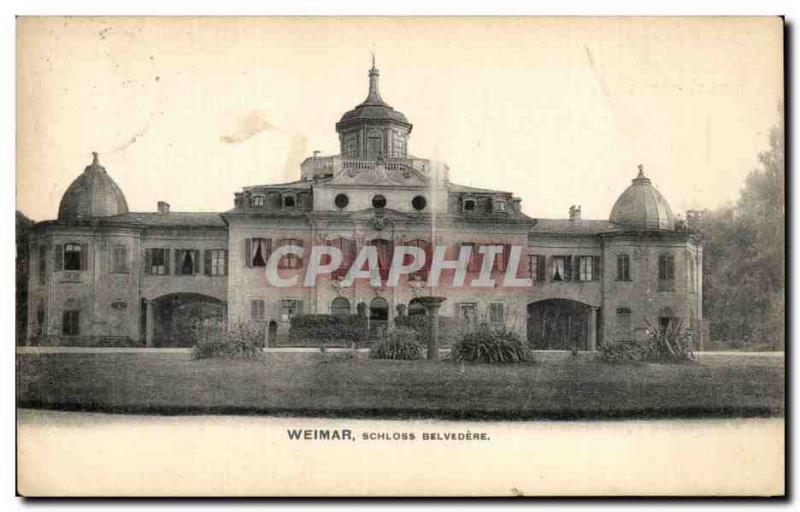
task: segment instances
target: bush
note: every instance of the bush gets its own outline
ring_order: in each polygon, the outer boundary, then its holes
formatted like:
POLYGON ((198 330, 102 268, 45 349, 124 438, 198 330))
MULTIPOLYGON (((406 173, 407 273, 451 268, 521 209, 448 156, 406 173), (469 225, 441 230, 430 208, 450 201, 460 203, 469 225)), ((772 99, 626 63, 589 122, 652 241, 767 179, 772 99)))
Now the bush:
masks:
POLYGON ((601 347, 602 359, 611 362, 632 361, 655 362, 681 362, 693 360, 694 355, 691 349, 693 334, 691 330, 682 328, 682 321, 678 319, 671 319, 665 328, 655 328, 648 323, 648 329, 650 333, 649 339, 643 342, 606 343, 601 347))
POLYGON ((207 321, 196 326, 194 331, 196 342, 191 352, 194 359, 220 358, 233 359, 258 359, 261 355, 264 344, 262 330, 258 324, 239 322, 228 326, 222 321, 207 321))
POLYGON ((387 330, 382 340, 370 348, 370 358, 375 359, 414 360, 423 359, 423 346, 419 341, 417 332, 413 329, 401 327, 396 327, 387 330))
POLYGON ((507 330, 504 328, 493 330, 481 325, 478 329, 464 333, 451 350, 451 359, 458 361, 488 363, 515 363, 532 361, 533 357, 531 351, 515 332, 507 330))
POLYGON ((318 345, 339 345, 350 346, 364 340, 366 336, 366 318, 356 315, 350 315, 342 317, 338 317, 326 314, 309 314, 296 316, 291 320, 289 332, 289 344, 318 345))

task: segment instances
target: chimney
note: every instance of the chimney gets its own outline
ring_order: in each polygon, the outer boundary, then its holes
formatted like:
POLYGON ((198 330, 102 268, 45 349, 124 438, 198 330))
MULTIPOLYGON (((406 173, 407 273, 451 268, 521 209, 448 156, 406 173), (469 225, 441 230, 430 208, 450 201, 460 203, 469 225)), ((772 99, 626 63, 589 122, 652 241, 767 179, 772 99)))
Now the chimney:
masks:
POLYGON ((165 214, 169 213, 170 209, 170 204, 164 201, 158 201, 157 206, 157 210, 159 214, 165 214))
POLYGON ((319 157, 320 153, 320 151, 319 150, 315 150, 314 152, 313 150, 313 159, 317 159, 319 157))
POLYGON ((581 218, 581 206, 579 205, 572 205, 569 209, 569 219, 573 221, 576 220, 580 220, 581 218))

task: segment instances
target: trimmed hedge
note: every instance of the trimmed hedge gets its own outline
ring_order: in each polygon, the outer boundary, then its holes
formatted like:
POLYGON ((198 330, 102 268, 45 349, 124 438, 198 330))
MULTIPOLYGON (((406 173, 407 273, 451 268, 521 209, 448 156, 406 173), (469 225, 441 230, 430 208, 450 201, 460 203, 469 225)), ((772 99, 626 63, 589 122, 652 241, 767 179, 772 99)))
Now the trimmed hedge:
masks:
POLYGON ((357 315, 351 315, 340 317, 324 314, 306 314, 296 316, 291 319, 289 334, 289 344, 315 345, 341 345, 348 346, 366 340, 367 318, 357 315))

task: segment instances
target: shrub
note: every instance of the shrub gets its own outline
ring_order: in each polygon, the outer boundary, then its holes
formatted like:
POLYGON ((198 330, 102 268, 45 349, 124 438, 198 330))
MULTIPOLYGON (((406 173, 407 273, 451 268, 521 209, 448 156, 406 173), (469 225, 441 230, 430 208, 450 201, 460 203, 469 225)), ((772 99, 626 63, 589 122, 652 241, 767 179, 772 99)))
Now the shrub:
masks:
POLYGON ((309 314, 296 316, 291 320, 289 332, 289 344, 334 345, 338 344, 349 346, 364 340, 366 335, 366 318, 356 315, 351 315, 340 317, 324 314, 309 314))
POLYGON ((423 345, 419 342, 417 332, 413 329, 401 327, 396 327, 387 330, 382 340, 370 348, 370 358, 375 359, 418 360, 423 358, 423 345))
POLYGON ((488 363, 515 363, 533 361, 532 352, 516 333, 504 328, 493 330, 485 326, 481 326, 475 330, 464 332, 451 350, 451 359, 458 361, 488 363))
POLYGON ((645 342, 629 342, 605 343, 601 348, 601 356, 603 360, 610 362, 634 361, 653 362, 680 362, 694 360, 694 355, 691 349, 691 345, 693 334, 690 330, 682 328, 682 321, 678 319, 671 319, 665 328, 655 328, 648 323, 649 337, 645 342))
POLYGON ((235 359, 256 359, 261 356, 264 343, 262 331, 259 325, 252 323, 238 322, 228 326, 222 321, 207 321, 195 327, 195 335, 196 343, 193 348, 192 355, 194 359, 220 358, 235 359))

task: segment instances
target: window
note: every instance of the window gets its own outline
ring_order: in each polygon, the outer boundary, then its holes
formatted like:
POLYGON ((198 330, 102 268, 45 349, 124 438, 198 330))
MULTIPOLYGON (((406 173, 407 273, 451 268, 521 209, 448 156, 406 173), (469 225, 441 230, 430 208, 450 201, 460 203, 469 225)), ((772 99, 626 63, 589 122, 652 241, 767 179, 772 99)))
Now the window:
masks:
POLYGON ((578 274, 575 280, 578 281, 595 281, 599 279, 600 269, 600 256, 582 256, 578 258, 579 264, 578 274))
POLYGON ((478 244, 470 242, 468 243, 462 243, 460 247, 471 247, 470 251, 467 268, 468 272, 480 272, 480 255, 478 251, 478 244))
POLYGON ((265 318, 265 301, 261 299, 251 300, 251 319, 257 321, 263 321, 265 318))
POLYGON ((80 312, 77 310, 66 310, 62 312, 62 334, 66 336, 76 336, 80 334, 80 312))
POLYGON ((369 242, 369 244, 375 247, 377 252, 379 273, 382 281, 388 279, 388 276, 390 269, 394 251, 394 245, 392 241, 381 239, 374 239, 369 242))
POLYGON ((38 276, 39 284, 45 284, 46 280, 46 273, 47 247, 43 245, 38 247, 38 276))
POLYGON ((357 134, 350 134, 346 136, 344 147, 344 156, 348 158, 353 158, 357 157, 358 149, 357 134))
POLYGON ((302 313, 302 301, 291 299, 286 299, 281 301, 281 320, 285 322, 289 322, 294 317, 302 313))
POLYGON ((375 195, 372 199, 372 206, 375 208, 384 208, 386 205, 386 198, 382 195, 375 195))
MULTIPOLYGON (((426 281, 432 264, 432 249, 430 244, 428 241, 420 239, 414 239, 404 243, 404 245, 418 248, 425 254, 425 263, 421 269, 409 275, 409 279, 426 281)), ((411 263, 411 255, 406 254, 404 258, 403 264, 407 265, 411 263)))
POLYGON ((223 249, 215 249, 211 250, 206 250, 204 254, 204 269, 205 275, 216 276, 220 276, 227 275, 227 251, 223 249))
MULTIPOLYGON (((335 247, 341 251, 342 255, 342 262, 339 268, 331 272, 331 279, 339 279, 345 277, 356 256, 356 248, 355 241, 351 239, 341 238, 335 238, 337 239, 328 240, 325 244, 335 247)), ((325 257, 322 264, 326 264, 331 261, 325 257)))
POLYGON ((475 325, 477 322, 477 304, 473 302, 463 302, 457 304, 457 308, 458 318, 468 325, 475 325))
POLYGON ((192 249, 177 249, 175 252, 175 275, 179 275, 190 276, 198 273, 199 259, 199 251, 192 249))
POLYGON ((633 341, 633 334, 631 320, 631 310, 626 307, 619 307, 616 311, 616 337, 617 341, 633 341))
POLYGON ((383 139, 381 133, 374 131, 369 134, 367 142, 367 148, 368 152, 367 156, 370 158, 377 158, 383 156, 383 139))
MULTIPOLYGON (((302 267, 302 258, 295 253, 290 253, 282 256, 278 263, 278 268, 283 269, 298 269, 302 267)), ((303 241, 296 239, 285 239, 280 241, 280 246, 296 246, 303 247, 303 241)))
POLYGON ((489 320, 491 324, 496 325, 505 325, 505 309, 503 303, 491 303, 489 310, 489 320))
POLYGON ((660 291, 669 291, 674 290, 674 257, 670 254, 663 254, 659 256, 658 278, 659 276, 658 289, 660 291))
POLYGON ((345 194, 337 194, 334 199, 334 203, 336 207, 342 209, 346 207, 349 203, 349 199, 347 195, 345 194))
POLYGON ((572 273, 572 258, 569 256, 554 256, 552 259, 552 270, 551 279, 554 281, 570 281, 572 273))
POLYGON ((476 207, 476 203, 475 199, 465 199, 463 203, 463 211, 467 212, 471 212, 475 211, 476 207))
POLYGON ((82 246, 80 244, 72 243, 64 244, 64 265, 63 270, 70 271, 74 271, 83 270, 82 264, 83 256, 82 246))
POLYGON ((283 203, 285 208, 294 208, 296 205, 296 199, 294 195, 285 195, 283 198, 283 203))
POLYGON ((495 200, 493 204, 493 210, 496 212, 505 212, 506 210, 506 201, 504 200, 495 200))
POLYGON ((43 301, 40 300, 38 303, 36 313, 36 318, 35 335, 40 338, 45 331, 46 331, 45 326, 45 309, 43 301))
POLYGON ((419 196, 415 196, 412 200, 412 206, 415 210, 419 211, 424 210, 427 204, 427 202, 424 196, 418 195, 419 196))
POLYGON ((672 310, 668 307, 663 307, 659 312, 659 328, 663 331, 667 330, 671 322, 676 319, 672 310))
POLYGON ((630 272, 630 254, 617 254, 617 280, 622 281, 631 281, 630 272))
POLYGON ((264 207, 265 203, 265 197, 266 196, 258 194, 260 195, 253 195, 251 201, 251 205, 254 207, 264 207))
POLYGON ((123 245, 115 245, 112 250, 112 272, 117 273, 125 273, 129 272, 128 263, 128 253, 127 246, 123 245))
POLYGON ((169 267, 168 250, 161 248, 146 249, 146 273, 153 275, 165 275, 169 274, 169 267))
POLYGON ((545 281, 546 269, 545 256, 533 254, 528 256, 528 271, 530 276, 534 281, 541 282, 545 281))
POLYGON ((341 297, 336 297, 331 303, 330 307, 330 311, 331 315, 335 317, 340 318, 346 317, 350 315, 350 304, 347 298, 341 297))
POLYGON ((262 238, 249 238, 245 240, 245 262, 248 267, 265 267, 271 251, 271 240, 262 238))

